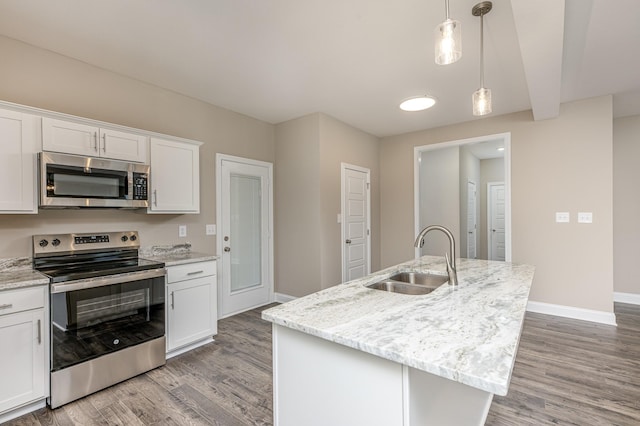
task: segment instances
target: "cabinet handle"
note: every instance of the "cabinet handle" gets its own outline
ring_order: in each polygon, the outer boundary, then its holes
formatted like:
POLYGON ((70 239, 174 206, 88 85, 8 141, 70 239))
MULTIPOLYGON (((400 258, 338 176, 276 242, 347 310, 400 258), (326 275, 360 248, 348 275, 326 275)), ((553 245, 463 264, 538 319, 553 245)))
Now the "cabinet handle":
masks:
POLYGON ((153 197, 154 201, 153 202, 154 206, 158 207, 157 206, 157 190, 154 189, 153 193, 153 197))
POLYGON ((102 148, 104 153, 105 152, 106 154, 106 133, 103 133, 102 137, 103 141, 102 148))
POLYGON ((174 293, 172 290, 171 295, 171 308, 174 309, 174 293))
POLYGON ((4 305, 0 305, 0 309, 10 309, 14 306, 11 304, 2 304, 4 305))
POLYGON ((98 137, 97 132, 94 132, 94 149, 97 153, 98 149, 98 137))
POLYGON ((41 320, 39 319, 37 320, 38 328, 38 335, 37 333, 38 339, 38 344, 41 344, 42 340, 41 325, 41 320))
POLYGON ((199 270, 199 271, 188 272, 187 275, 190 276, 200 274, 204 272, 203 270, 199 270))

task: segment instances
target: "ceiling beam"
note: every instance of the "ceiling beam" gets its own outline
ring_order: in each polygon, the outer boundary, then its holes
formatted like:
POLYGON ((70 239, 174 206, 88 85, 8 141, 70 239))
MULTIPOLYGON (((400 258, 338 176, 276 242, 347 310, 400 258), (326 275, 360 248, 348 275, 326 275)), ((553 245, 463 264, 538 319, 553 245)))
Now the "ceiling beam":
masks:
POLYGON ((564 34, 565 0, 511 0, 512 8, 521 54, 534 120, 541 120, 558 117, 561 95, 562 69, 564 34))

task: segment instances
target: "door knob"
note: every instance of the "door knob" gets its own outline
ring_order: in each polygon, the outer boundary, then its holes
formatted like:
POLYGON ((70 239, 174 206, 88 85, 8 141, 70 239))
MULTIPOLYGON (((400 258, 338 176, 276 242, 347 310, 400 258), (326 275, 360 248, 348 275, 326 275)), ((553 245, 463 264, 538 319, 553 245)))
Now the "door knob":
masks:
POLYGON ((230 247, 226 246, 228 247, 224 247, 224 251, 226 252, 230 252, 231 248, 230 250, 230 247))
POLYGON ((347 243, 345 244, 351 244, 352 241, 349 239, 348 238, 345 242, 347 243))

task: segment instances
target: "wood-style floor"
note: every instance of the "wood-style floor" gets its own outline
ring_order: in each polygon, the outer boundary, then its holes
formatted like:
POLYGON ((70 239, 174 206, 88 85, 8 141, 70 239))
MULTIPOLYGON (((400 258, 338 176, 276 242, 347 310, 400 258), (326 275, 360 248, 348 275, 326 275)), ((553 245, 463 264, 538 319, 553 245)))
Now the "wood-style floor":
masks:
MULTIPOLYGON (((42 409, 14 420, 10 425, 271 425, 272 416, 271 326, 259 318, 262 308, 219 321, 219 332, 216 342, 171 359, 162 367, 55 410, 42 409)), ((506 397, 495 396, 486 425, 640 425, 640 306, 616 304, 617 328, 545 315, 527 313, 509 393, 506 397)))

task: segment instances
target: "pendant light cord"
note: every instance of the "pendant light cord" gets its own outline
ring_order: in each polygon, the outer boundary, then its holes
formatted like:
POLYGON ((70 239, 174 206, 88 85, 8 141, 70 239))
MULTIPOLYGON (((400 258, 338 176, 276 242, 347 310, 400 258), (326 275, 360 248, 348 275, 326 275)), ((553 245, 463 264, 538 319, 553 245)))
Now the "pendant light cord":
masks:
POLYGON ((483 36, 484 32, 483 27, 483 23, 484 13, 480 15, 481 22, 480 25, 480 33, 481 31, 480 38, 480 87, 484 89, 484 63, 483 42, 483 36))
POLYGON ((450 17, 449 12, 449 0, 445 0, 446 17, 446 18, 448 21, 450 17))

